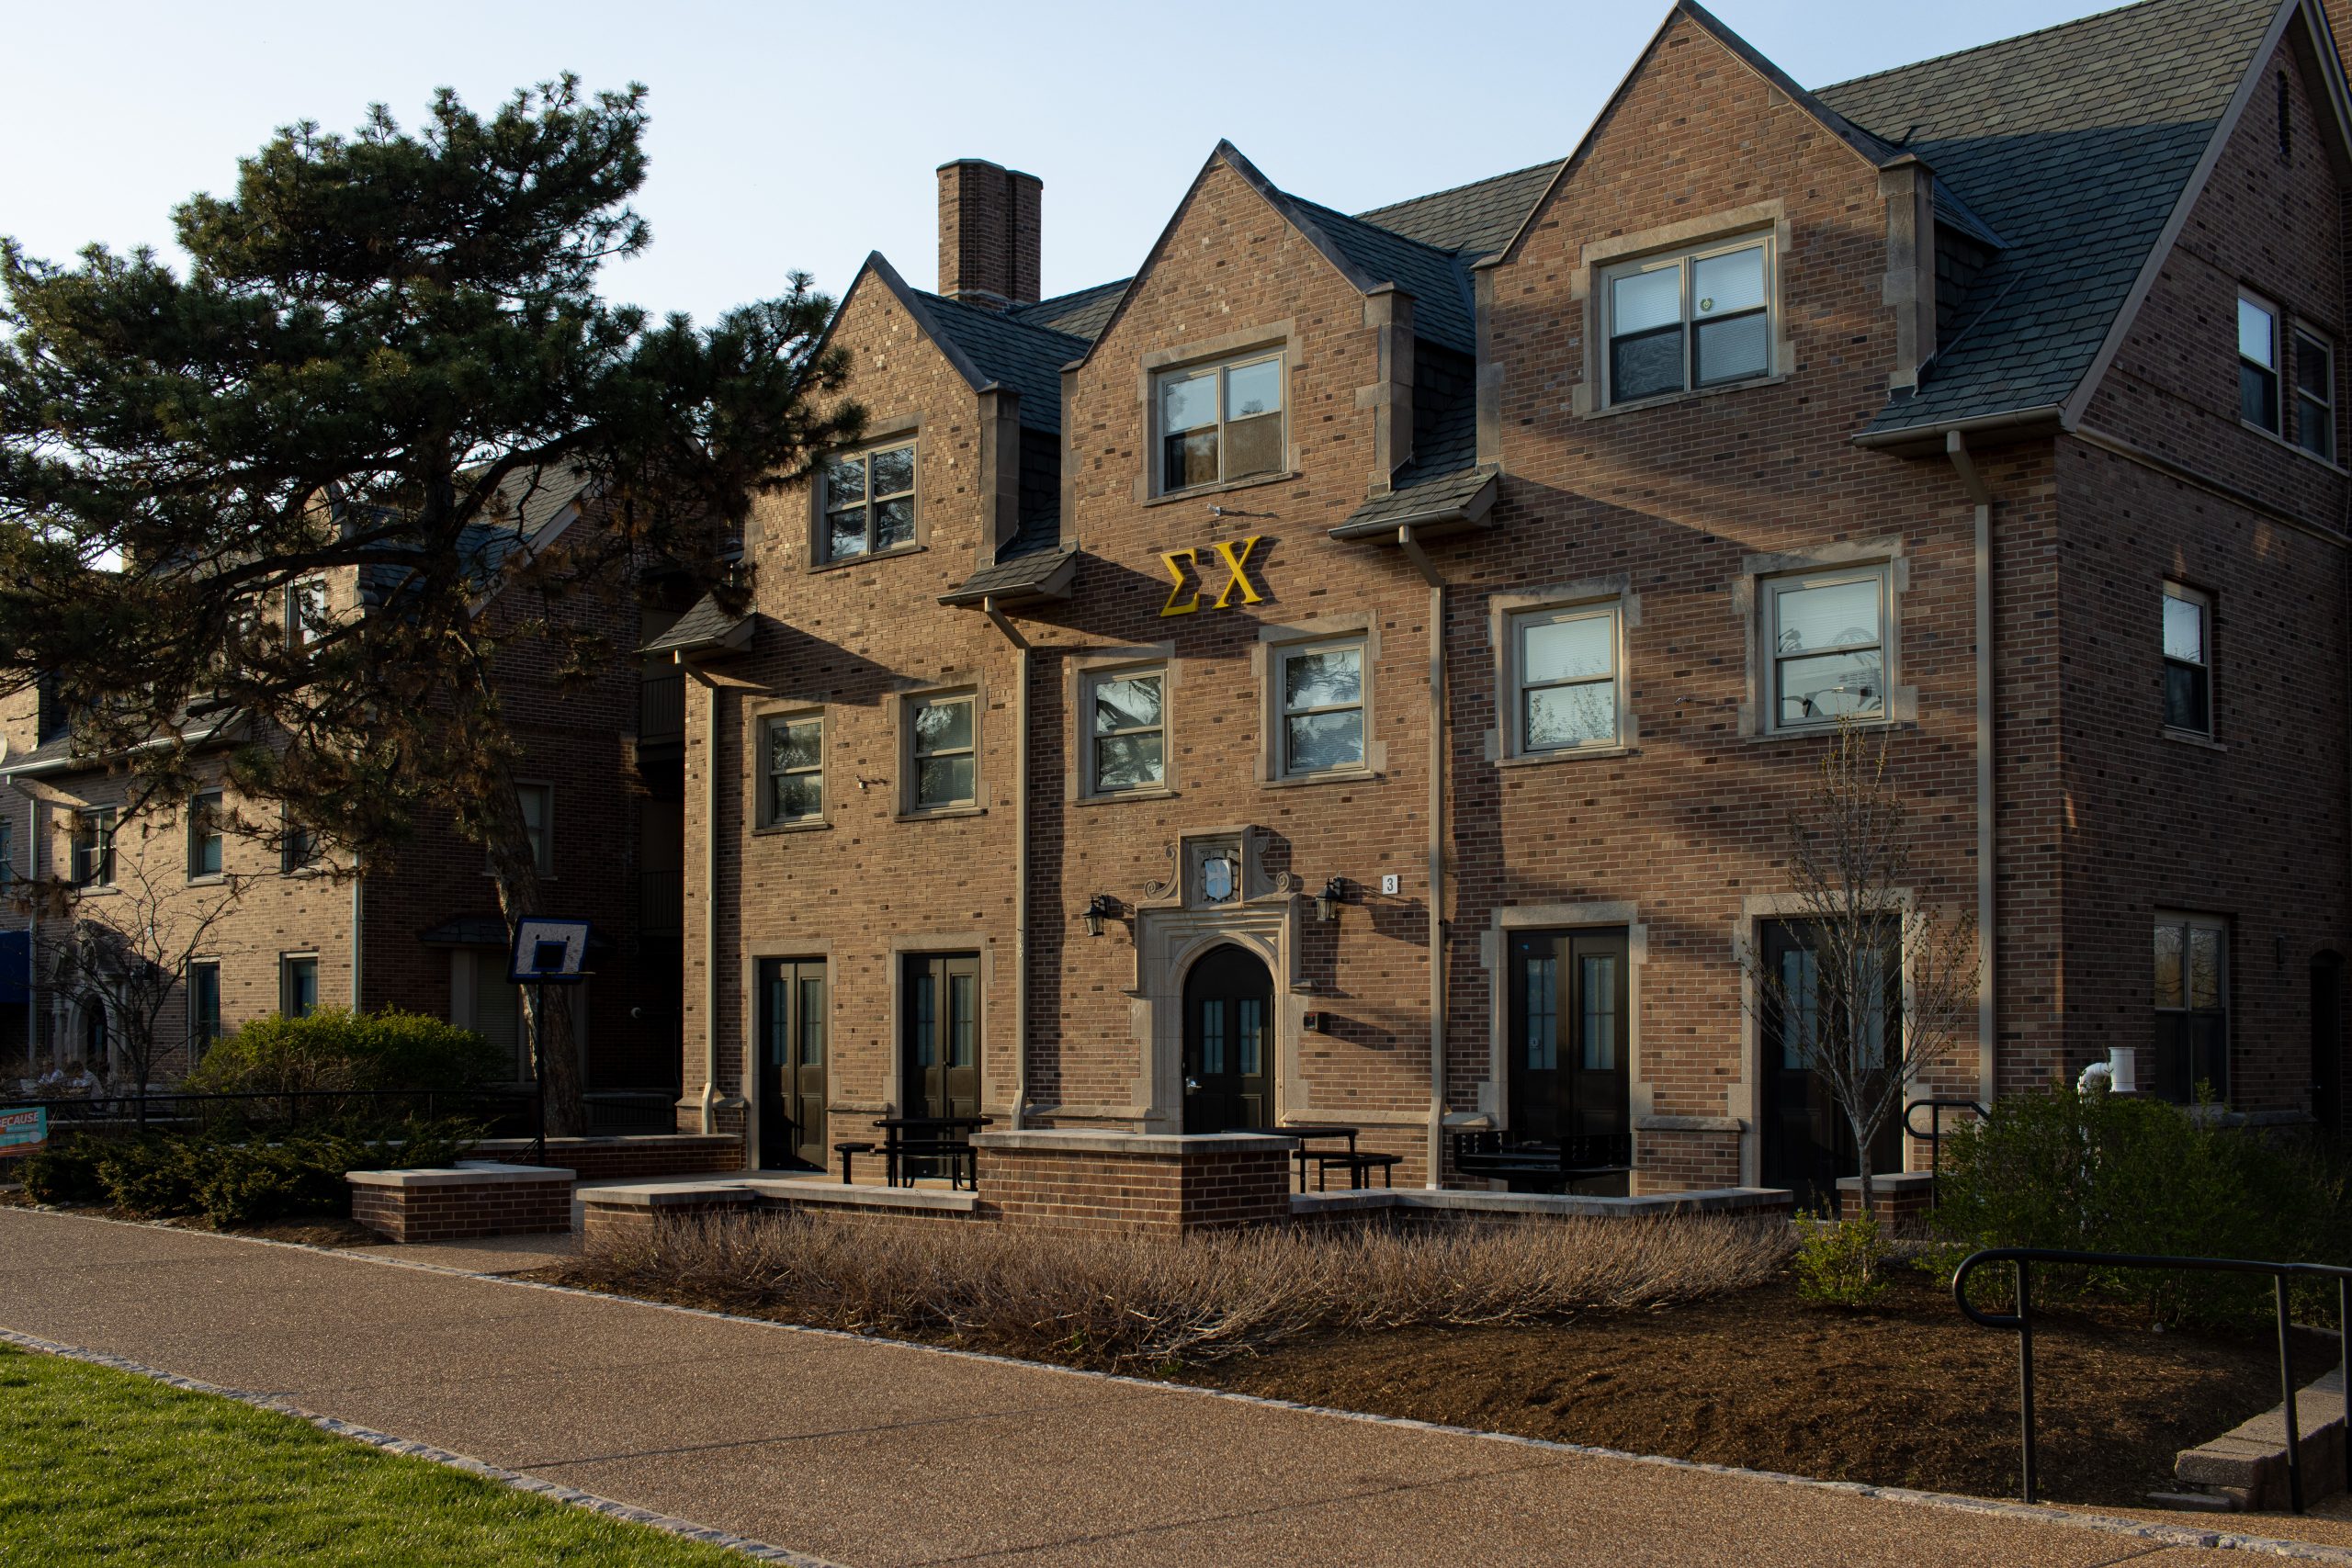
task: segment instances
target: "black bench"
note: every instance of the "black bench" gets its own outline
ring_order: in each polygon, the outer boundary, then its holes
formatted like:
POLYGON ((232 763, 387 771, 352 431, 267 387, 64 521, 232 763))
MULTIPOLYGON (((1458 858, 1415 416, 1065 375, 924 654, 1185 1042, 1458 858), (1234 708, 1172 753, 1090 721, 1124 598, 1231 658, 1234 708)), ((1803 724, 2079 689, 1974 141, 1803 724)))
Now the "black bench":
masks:
POLYGON ((913 1187, 917 1179, 917 1162, 928 1160, 944 1162, 952 1189, 977 1188, 977 1152, 970 1144, 960 1139, 899 1139, 888 1145, 885 1152, 889 1163, 887 1175, 888 1185, 913 1187))
POLYGON ((1325 1176, 1334 1165, 1349 1170, 1351 1190, 1360 1190, 1370 1187, 1370 1173, 1376 1168, 1382 1175, 1382 1187, 1393 1187, 1393 1168, 1403 1157, 1394 1153, 1351 1152, 1315 1156, 1318 1163, 1317 1180, 1317 1190, 1325 1190, 1325 1176))
POLYGON ((1454 1167, 1462 1174, 1506 1180, 1513 1190, 1564 1190, 1575 1182, 1629 1174, 1633 1163, 1630 1134, 1572 1134, 1554 1142, 1504 1143, 1500 1132, 1489 1130, 1455 1134, 1453 1145, 1454 1167))
POLYGON ((842 1158, 842 1180, 844 1185, 852 1183, 852 1171, 854 1156, 861 1154, 869 1155, 876 1152, 877 1145, 870 1142, 842 1142, 833 1145, 834 1150, 842 1158))

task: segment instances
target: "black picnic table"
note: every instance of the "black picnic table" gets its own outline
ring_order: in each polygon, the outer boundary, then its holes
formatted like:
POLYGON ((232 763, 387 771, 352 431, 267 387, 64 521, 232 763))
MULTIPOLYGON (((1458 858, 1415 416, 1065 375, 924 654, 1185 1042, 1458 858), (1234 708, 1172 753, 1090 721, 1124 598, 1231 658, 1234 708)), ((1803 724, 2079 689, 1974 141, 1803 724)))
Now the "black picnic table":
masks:
POLYGON ((880 1118, 872 1124, 885 1133, 886 1185, 913 1187, 916 1179, 913 1162, 922 1159, 945 1160, 951 1187, 977 1186, 976 1156, 967 1140, 970 1133, 992 1124, 994 1118, 983 1115, 959 1116, 899 1116, 880 1118))
POLYGON ((1329 1164, 1345 1164, 1350 1168, 1351 1186, 1365 1186, 1368 1177, 1356 1145, 1361 1128, 1340 1124, 1291 1124, 1272 1126, 1236 1128, 1233 1132, 1296 1139, 1301 1145, 1294 1152, 1299 1191, 1306 1192, 1308 1162, 1316 1161, 1318 1190, 1323 1182, 1325 1170, 1329 1164), (1310 1142, 1327 1142, 1344 1139, 1347 1145, 1345 1153, 1316 1150, 1307 1146, 1310 1142))

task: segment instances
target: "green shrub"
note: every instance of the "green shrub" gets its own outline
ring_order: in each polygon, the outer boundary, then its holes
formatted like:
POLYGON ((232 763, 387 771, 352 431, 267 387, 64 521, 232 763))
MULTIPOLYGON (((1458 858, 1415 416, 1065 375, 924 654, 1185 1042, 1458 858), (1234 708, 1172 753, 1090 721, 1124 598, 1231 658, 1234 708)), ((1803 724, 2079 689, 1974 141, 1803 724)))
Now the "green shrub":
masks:
MULTIPOLYGON (((201 1214, 221 1228, 299 1216, 348 1216, 350 1201, 348 1170, 452 1165, 472 1147, 480 1129, 454 1120, 412 1120, 394 1125, 349 1125, 279 1138, 158 1135, 95 1148, 88 1165, 93 1196, 104 1196, 127 1213, 145 1219, 201 1214)), ((73 1179, 72 1169, 60 1166, 58 1181, 73 1179)))
POLYGON ((97 1158, 96 1174, 107 1198, 119 1209, 134 1217, 159 1218, 195 1213, 198 1206, 198 1194, 206 1168, 202 1144, 176 1137, 152 1135, 108 1145, 97 1158))
POLYGON ((71 1136, 51 1140, 19 1161, 17 1168, 28 1194, 40 1203, 92 1202, 100 1200, 105 1194, 96 1172, 98 1146, 86 1138, 71 1136))
POLYGON ((1858 1308, 1875 1303, 1891 1288, 1883 1268, 1891 1248, 1874 1215, 1829 1221, 1802 1213, 1795 1219, 1800 1242, 1792 1264, 1801 1298, 1816 1304, 1858 1308))
MULTIPOLYGON (((2169 1103, 2061 1086, 1997 1101, 1987 1122, 1947 1134, 1935 1227, 1951 1245, 1946 1263, 1974 1247, 2008 1246, 2277 1261, 2352 1262, 2344 1175, 2310 1145, 2230 1124, 2216 1105, 2192 1112, 2169 1103)), ((2242 1320, 2267 1311, 2272 1287, 2266 1278, 2142 1270, 2066 1271, 2042 1269, 2035 1276, 2051 1292, 2090 1291, 2143 1303, 2157 1322, 2242 1320)))
POLYGON ((215 1044, 186 1081, 189 1090, 221 1093, 278 1093, 311 1090, 450 1089, 485 1083, 507 1071, 507 1056, 480 1035, 427 1016, 393 1010, 359 1013, 325 1008, 304 1019, 273 1015, 252 1021, 215 1044))

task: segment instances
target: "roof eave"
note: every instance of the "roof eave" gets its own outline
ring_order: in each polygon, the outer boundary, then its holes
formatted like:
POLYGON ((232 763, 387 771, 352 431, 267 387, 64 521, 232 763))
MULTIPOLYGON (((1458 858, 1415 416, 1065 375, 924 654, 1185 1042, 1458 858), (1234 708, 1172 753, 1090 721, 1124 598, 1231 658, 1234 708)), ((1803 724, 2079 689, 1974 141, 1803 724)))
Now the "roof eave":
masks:
POLYGON ((1036 582, 997 588, 958 588, 938 597, 943 606, 1009 609, 1051 602, 1065 601, 1071 598, 1078 561, 1078 551, 1069 550, 1047 577, 1036 582))
POLYGON ((1499 475, 1489 473, 1477 490, 1462 500, 1433 504, 1425 510, 1406 512, 1359 522, 1343 523, 1327 531, 1335 540, 1401 543, 1403 532, 1444 534, 1490 526, 1492 509, 1498 495, 1499 475))
POLYGON ((1949 434, 1996 435, 2012 441, 2054 436, 2065 428, 2063 406, 2054 403, 1951 420, 1938 421, 1894 430, 1860 432, 1849 438, 1855 446, 1903 456, 1939 456, 1944 452, 1949 434))

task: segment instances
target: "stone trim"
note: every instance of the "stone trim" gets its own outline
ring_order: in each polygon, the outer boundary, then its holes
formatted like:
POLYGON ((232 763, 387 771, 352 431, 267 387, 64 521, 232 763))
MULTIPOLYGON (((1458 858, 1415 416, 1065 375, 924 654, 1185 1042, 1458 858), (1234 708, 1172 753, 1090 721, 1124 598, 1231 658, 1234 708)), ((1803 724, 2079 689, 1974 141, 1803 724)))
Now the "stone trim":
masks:
POLYGON ((1257 1134, 1171 1134, 1096 1133, 1078 1130, 1028 1130, 975 1134, 969 1141, 976 1149, 1112 1154, 1171 1159, 1195 1154, 1295 1149, 1298 1139, 1257 1134))
POLYGON ((1761 585, 1765 580, 1804 572, 1884 565, 1888 575, 1887 608, 1881 643, 1888 686, 1883 717, 1859 727, 1882 729, 1917 724, 1917 687, 1903 682, 1903 601, 1911 589, 1911 570, 1902 535, 1860 539, 1831 541, 1801 551, 1745 556, 1731 589, 1732 610, 1741 622, 1747 670, 1738 712, 1738 735, 1756 741, 1794 740, 1834 733, 1834 727, 1818 725, 1792 729, 1779 728, 1767 721, 1773 660, 1763 644, 1761 585))
POLYGON ((1605 576, 1488 596, 1487 637, 1496 674, 1496 726, 1484 733, 1484 756, 1488 762, 1551 762, 1601 756, 1622 756, 1639 750, 1639 725, 1633 703, 1629 650, 1632 632, 1641 626, 1641 602, 1628 573, 1605 576), (1618 741, 1612 747, 1528 753, 1519 744, 1517 637, 1511 632, 1517 616, 1532 612, 1590 607, 1612 604, 1617 609, 1616 671, 1618 741))
POLYGON ((350 1171, 344 1179, 352 1185, 408 1190, 457 1186, 492 1186, 573 1179, 574 1172, 565 1168, 514 1165, 493 1162, 461 1162, 458 1167, 350 1171))

